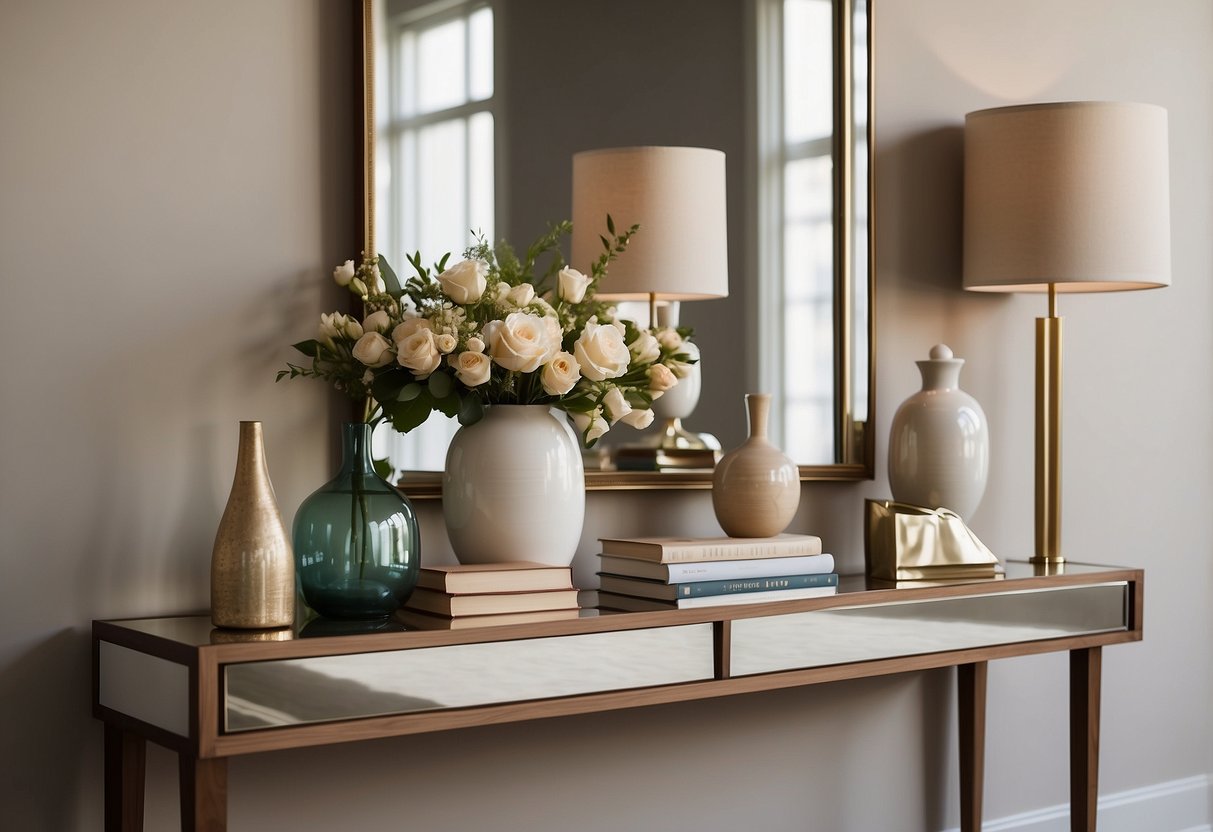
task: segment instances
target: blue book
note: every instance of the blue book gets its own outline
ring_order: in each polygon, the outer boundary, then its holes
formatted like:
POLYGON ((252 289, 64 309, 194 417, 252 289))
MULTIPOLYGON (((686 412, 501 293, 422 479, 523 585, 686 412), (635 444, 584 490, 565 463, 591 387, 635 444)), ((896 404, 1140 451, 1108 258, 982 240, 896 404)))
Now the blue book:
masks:
POLYGON ((603 573, 599 573, 601 581, 600 588, 605 592, 666 601, 675 601, 679 599, 749 593, 756 593, 799 589, 837 587, 839 575, 832 573, 699 581, 675 584, 603 573))

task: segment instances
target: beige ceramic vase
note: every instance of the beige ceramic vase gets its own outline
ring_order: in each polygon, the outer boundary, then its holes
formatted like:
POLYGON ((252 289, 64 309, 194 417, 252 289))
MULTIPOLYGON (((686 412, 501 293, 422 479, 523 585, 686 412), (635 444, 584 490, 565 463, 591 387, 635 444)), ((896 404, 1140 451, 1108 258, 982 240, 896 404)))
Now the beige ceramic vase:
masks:
POLYGON ((767 427, 771 396, 764 394, 747 394, 745 398, 748 414, 749 436, 743 444, 727 453, 716 465, 713 478, 712 499, 716 516, 725 533, 731 537, 769 537, 782 533, 794 517, 800 500, 799 470, 789 457, 767 439, 767 427))
POLYGON ((211 564, 211 617, 215 627, 249 629, 289 627, 294 621, 295 571, 290 539, 283 523, 266 466, 261 422, 241 421, 238 456, 232 489, 215 538, 211 564))

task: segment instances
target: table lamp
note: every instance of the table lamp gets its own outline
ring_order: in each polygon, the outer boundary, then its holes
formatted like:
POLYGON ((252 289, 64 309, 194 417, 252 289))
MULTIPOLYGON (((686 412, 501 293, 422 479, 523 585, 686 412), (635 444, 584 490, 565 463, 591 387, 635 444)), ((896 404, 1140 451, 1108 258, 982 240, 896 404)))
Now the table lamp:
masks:
MULTIPOLYGON (((601 255, 608 213, 620 231, 639 223, 640 231, 632 238, 625 253, 612 262, 596 293, 599 298, 616 301, 648 301, 650 326, 656 325, 658 303, 720 298, 728 296, 725 154, 717 149, 647 146, 590 150, 574 154, 571 265, 584 270, 601 255)), ((681 402, 681 415, 663 429, 662 437, 669 437, 669 450, 713 451, 712 444, 681 428, 680 422, 695 405, 681 402)), ((673 466, 703 466, 703 453, 670 454, 655 457, 673 466)), ((699 374, 701 365, 695 364, 691 373, 699 374)), ((714 462, 714 455, 709 454, 708 467, 714 462)), ((690 382, 698 390, 698 377, 690 382)))
POLYGON ((1115 102, 1066 102, 1004 107, 968 113, 965 124, 963 281, 969 291, 1048 292, 1048 316, 1036 321, 1035 552, 1031 562, 1048 566, 1063 564, 1060 519, 1060 454, 1062 318, 1057 316, 1057 294, 1157 288, 1170 284, 1169 195, 1166 110, 1153 105, 1115 102))

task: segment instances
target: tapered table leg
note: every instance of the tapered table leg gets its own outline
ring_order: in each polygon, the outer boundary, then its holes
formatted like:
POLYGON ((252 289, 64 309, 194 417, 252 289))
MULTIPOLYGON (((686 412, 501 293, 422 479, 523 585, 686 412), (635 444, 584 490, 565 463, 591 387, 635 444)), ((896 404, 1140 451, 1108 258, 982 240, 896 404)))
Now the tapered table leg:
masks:
POLYGON ((987 682, 987 662, 958 665, 958 717, 960 792, 961 815, 960 826, 962 832, 980 832, 982 821, 982 802, 984 779, 985 711, 987 682))
POLYGON ((1100 716, 1101 670, 1101 646, 1070 651, 1070 769, 1071 791, 1071 832, 1094 832, 1096 826, 1100 716))
POLYGON ((143 832, 146 747, 145 740, 139 736, 107 722, 104 733, 104 820, 106 832, 143 832))
POLYGON ((180 753, 179 757, 180 793, 182 832, 227 832, 227 758, 198 759, 187 753, 180 753))

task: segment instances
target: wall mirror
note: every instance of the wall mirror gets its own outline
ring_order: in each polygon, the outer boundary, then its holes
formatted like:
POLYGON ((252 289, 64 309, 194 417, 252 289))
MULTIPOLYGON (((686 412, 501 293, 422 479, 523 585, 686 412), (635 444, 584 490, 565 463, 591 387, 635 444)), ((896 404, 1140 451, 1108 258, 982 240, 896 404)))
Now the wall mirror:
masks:
MULTIPOLYGON (((770 434, 801 466, 802 479, 849 480, 872 477, 874 443, 868 420, 874 404, 871 196, 871 0, 614 0, 610 3, 568 3, 563 0, 360 0, 363 23, 365 248, 383 253, 403 276, 406 252, 421 250, 428 263, 468 245, 470 228, 523 247, 555 221, 571 217, 573 153, 589 149, 646 145, 709 147, 726 153, 729 296, 723 299, 683 303, 679 312, 701 352, 699 401, 682 425, 730 449, 746 438, 745 392, 773 394, 770 434)), ((437 496, 445 442, 455 428, 429 420, 422 435, 383 433, 382 444, 411 496, 437 496)), ((620 471, 601 455, 587 465, 588 488, 710 488, 711 470, 620 471)), ((622 426, 608 434, 609 447, 647 442, 645 435, 622 426)))

